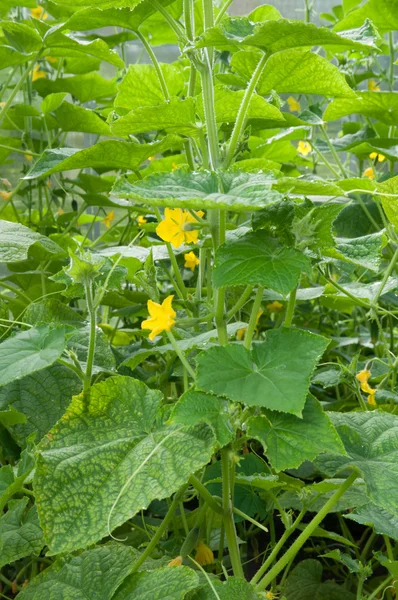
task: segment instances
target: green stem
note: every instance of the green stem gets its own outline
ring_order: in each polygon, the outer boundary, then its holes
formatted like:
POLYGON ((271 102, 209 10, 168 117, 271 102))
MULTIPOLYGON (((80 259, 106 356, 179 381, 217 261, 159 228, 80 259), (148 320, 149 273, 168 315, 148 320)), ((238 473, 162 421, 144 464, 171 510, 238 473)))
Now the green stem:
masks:
POLYGON ((28 65, 22 75, 18 82, 15 86, 0 113, 0 125, 1 125, 14 99, 23 86, 27 78, 31 72, 36 62, 41 54, 41 50, 28 65))
POLYGON ((228 336, 226 324, 226 321, 224 317, 225 309, 225 288, 221 288, 216 291, 215 314, 215 321, 218 334, 218 339, 220 344, 224 345, 228 343, 228 336))
POLYGON ((157 0, 149 0, 152 5, 165 19, 171 28, 175 33, 178 39, 181 43, 185 45, 187 41, 185 34, 181 26, 177 22, 157 0))
POLYGON ((218 501, 208 490, 200 481, 195 475, 190 475, 189 482, 195 489, 202 498, 208 505, 213 511, 219 514, 223 514, 223 509, 221 505, 218 501))
POLYGON ((331 153, 340 169, 341 173, 344 178, 347 178, 348 176, 342 163, 339 156, 330 140, 325 128, 324 125, 321 125, 320 128, 331 153))
POLYGON ((296 302, 297 293, 298 289, 298 284, 290 293, 287 308, 284 324, 284 327, 291 327, 293 319, 296 302))
POLYGON ((250 522, 257 527, 267 533, 268 533, 268 529, 262 524, 245 513, 239 509, 235 507, 233 507, 233 512, 246 520, 250 522))
POLYGON ((143 35, 137 30, 133 33, 135 33, 142 43, 146 50, 152 62, 157 74, 162 90, 165 100, 168 101, 170 100, 170 95, 168 89, 167 84, 162 71, 160 65, 154 52, 153 51, 151 46, 143 35))
POLYGON ((244 345, 246 349, 250 349, 250 347, 257 323, 257 316, 261 305, 264 288, 263 286, 259 286, 254 300, 250 318, 248 327, 246 333, 245 338, 244 345))
POLYGON ((395 251, 393 256, 388 267, 385 272, 382 280, 378 290, 376 294, 373 299, 372 304, 377 304, 387 282, 387 281, 395 267, 396 263, 398 259, 398 247, 395 251))
POLYGON ((241 296, 229 311, 227 312, 226 316, 226 320, 228 320, 232 318, 246 303, 250 297, 253 289, 253 286, 248 285, 242 294, 241 296))
POLYGON ((9 146, 4 144, 0 144, 0 148, 6 149, 16 153, 38 157, 41 156, 40 154, 33 152, 29 150, 25 150, 13 147, 14 146, 9 146))
POLYGON ((268 59, 268 55, 264 54, 261 58, 253 74, 243 97, 237 116, 235 124, 228 146, 224 163, 224 167, 228 168, 234 160, 235 153, 245 125, 248 108, 257 84, 262 74, 268 59))
POLYGON ((206 63, 201 70, 202 90, 204 110, 207 131, 208 147, 210 167, 213 171, 218 167, 219 161, 218 131, 216 122, 215 109, 214 110, 215 103, 212 70, 209 57, 207 55, 206 63))
POLYGON ((233 0, 225 0, 225 1, 220 10, 215 20, 215 25, 218 25, 219 23, 223 17, 226 11, 231 4, 233 0))
POLYGON ((233 514, 232 494, 231 483, 231 461, 230 450, 227 448, 223 448, 221 452, 222 480, 224 518, 223 520, 230 558, 234 576, 244 578, 244 574, 241 562, 233 514))
POLYGON ((331 497, 313 519, 309 523, 304 530, 282 557, 277 562, 274 566, 259 583, 256 588, 257 591, 264 591, 267 587, 296 555, 318 526, 330 511, 354 482, 359 473, 353 472, 334 494, 331 497))
POLYGON ((377 597, 378 597, 379 592, 384 591, 386 590, 386 586, 393 580, 393 576, 389 575, 384 581, 382 581, 380 585, 368 596, 367 600, 373 600, 377 597))
POLYGON ((6 490, 0 497, 0 513, 1 515, 6 505, 12 496, 21 491, 23 484, 30 472, 30 471, 18 477, 15 480, 6 490))
POLYGON ((171 331, 166 331, 166 333, 173 348, 179 358, 181 362, 188 372, 193 379, 195 380, 196 376, 195 371, 194 371, 182 352, 180 348, 179 348, 174 336, 171 331))
POLYGON ((86 300, 90 323, 89 345, 86 366, 86 370, 84 378, 83 391, 84 395, 88 394, 91 384, 91 380, 93 368, 96 342, 96 312, 93 300, 93 285, 91 281, 85 284, 86 300))
POLYGON ((136 572, 139 568, 151 554, 157 545, 159 541, 165 532, 168 525, 173 518, 174 514, 177 509, 180 502, 183 496, 186 486, 183 486, 175 495, 173 500, 171 503, 167 513, 152 539, 139 558, 133 564, 130 570, 130 574, 136 572))

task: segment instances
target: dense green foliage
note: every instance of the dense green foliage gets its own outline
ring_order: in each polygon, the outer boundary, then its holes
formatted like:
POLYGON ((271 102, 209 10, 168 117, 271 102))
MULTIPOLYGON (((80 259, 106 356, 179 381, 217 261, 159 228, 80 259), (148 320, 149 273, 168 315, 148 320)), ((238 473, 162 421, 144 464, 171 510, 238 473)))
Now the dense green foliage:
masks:
POLYGON ((0 597, 12 600, 272 600, 393 600, 398 592, 398 313, 396 265, 398 257, 398 94, 395 74, 398 0, 345 0, 329 14, 316 15, 310 0, 303 2, 303 20, 288 21, 272 6, 262 5, 245 17, 228 16, 229 0, 219 5, 209 0, 57 0, 0 0, 0 25, 0 597), (166 43, 179 58, 171 64, 158 61, 166 43))

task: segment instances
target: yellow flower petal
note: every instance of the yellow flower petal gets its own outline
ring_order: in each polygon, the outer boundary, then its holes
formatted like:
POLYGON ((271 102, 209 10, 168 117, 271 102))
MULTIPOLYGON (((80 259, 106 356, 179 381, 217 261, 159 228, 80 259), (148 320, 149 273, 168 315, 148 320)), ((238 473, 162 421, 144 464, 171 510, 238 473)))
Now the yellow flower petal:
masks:
POLYGON ((156 232, 159 237, 165 241, 171 243, 176 249, 184 243, 197 243, 199 231, 194 229, 189 230, 189 224, 197 220, 187 211, 179 208, 175 209, 165 208, 165 218, 157 225, 156 232))
POLYGON ((40 65, 38 64, 37 63, 34 67, 32 74, 32 81, 34 82, 39 79, 48 77, 47 76, 46 73, 40 69, 40 65))
POLYGON ((182 566, 183 558, 181 555, 174 558, 174 559, 169 562, 167 566, 172 567, 182 566))
POLYGON ((45 20, 48 18, 48 14, 45 12, 43 7, 39 6, 38 7, 31 9, 30 14, 31 12, 31 16, 37 19, 41 19, 45 20))
POLYGON ((372 167, 369 167, 364 171, 363 176, 368 178, 370 179, 374 179, 375 175, 373 170, 372 167))
POLYGON ((147 220, 143 215, 139 215, 141 216, 138 216, 137 221, 138 225, 141 226, 145 224, 146 222, 147 224, 147 220))
POLYGON ((184 255, 185 262, 183 266, 194 271, 195 267, 200 264, 200 261, 192 251, 184 255))
POLYGON ((205 543, 200 541, 196 547, 196 551, 195 560, 201 565, 209 565, 214 563, 214 556, 212 551, 205 543))
POLYGON ((10 199, 12 195, 12 192, 2 191, 0 191, 0 196, 6 201, 10 199))
POLYGON ((291 112, 299 112, 301 111, 301 107, 300 104, 294 97, 290 96, 287 100, 288 105, 291 112))
POLYGON ((375 81, 375 80, 372 79, 368 81, 368 90, 373 92, 380 91, 380 88, 375 81))
POLYGON ((110 211, 102 221, 104 222, 107 228, 111 228, 111 224, 115 218, 115 211, 110 211))
POLYGON ((275 301, 273 302, 268 304, 266 307, 267 308, 269 312, 273 313, 277 312, 281 312, 283 309, 283 304, 277 301, 275 301))
POLYGON ((152 340, 163 331, 170 331, 175 323, 176 312, 172 309, 172 301, 175 296, 171 295, 164 300, 162 304, 159 304, 151 300, 148 300, 147 306, 150 318, 141 323, 141 328, 150 330, 149 339, 152 340))
POLYGON ((299 141, 297 151, 298 149, 298 153, 305 157, 312 151, 312 147, 310 143, 306 141, 299 141))

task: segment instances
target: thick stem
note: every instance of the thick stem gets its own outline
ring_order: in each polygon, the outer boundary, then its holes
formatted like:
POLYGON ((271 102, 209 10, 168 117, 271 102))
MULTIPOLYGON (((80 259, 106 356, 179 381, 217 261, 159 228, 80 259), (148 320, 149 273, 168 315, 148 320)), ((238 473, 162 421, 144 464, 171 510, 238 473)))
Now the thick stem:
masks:
POLYGON ((296 555, 318 526, 344 494, 354 482, 358 476, 358 472, 353 472, 341 486, 324 505, 322 509, 317 514, 309 523, 304 530, 282 557, 277 562, 274 566, 259 583, 256 588, 257 591, 264 591, 268 585, 272 582, 285 567, 296 555))
POLYGON ((196 490, 200 496, 208 505, 212 510, 219 514, 223 514, 223 509, 221 505, 218 501, 207 489, 194 474, 189 478, 189 482, 196 490))
POLYGON ((253 286, 248 285, 242 294, 241 296, 233 306, 227 313, 226 318, 228 320, 232 318, 246 303, 250 297, 253 289, 253 286))
POLYGON ((244 344, 245 348, 249 350, 257 323, 257 318, 259 310, 261 305, 264 288, 263 286, 259 286, 255 297, 251 313, 249 324, 246 332, 244 344))
POLYGON ((96 312, 93 300, 93 290, 92 283, 90 280, 85 286, 86 298, 87 306, 90 322, 89 344, 83 388, 84 395, 88 394, 91 384, 91 380, 93 368, 96 342, 96 312))
POLYGON ((268 59, 268 55, 264 54, 261 58, 254 72, 246 90, 239 109, 235 124, 228 146, 224 163, 224 167, 228 168, 233 161, 238 144, 245 125, 248 108, 257 84, 262 74, 268 59))
POLYGON ((210 170, 216 170, 219 164, 219 154, 218 133, 214 105, 215 107, 214 89, 213 82, 212 69, 209 57, 206 54, 206 63, 201 70, 202 90, 204 110, 207 132, 208 147, 210 166, 210 170))
POLYGON ((232 492, 231 487, 231 460, 230 451, 228 448, 224 448, 221 452, 222 478, 223 500, 224 519, 223 520, 230 558, 234 576, 244 578, 243 568, 241 562, 237 537, 233 515, 232 492))
POLYGON ((291 327, 291 326, 293 319, 296 301, 298 286, 295 287, 290 293, 287 308, 284 324, 285 327, 291 327))

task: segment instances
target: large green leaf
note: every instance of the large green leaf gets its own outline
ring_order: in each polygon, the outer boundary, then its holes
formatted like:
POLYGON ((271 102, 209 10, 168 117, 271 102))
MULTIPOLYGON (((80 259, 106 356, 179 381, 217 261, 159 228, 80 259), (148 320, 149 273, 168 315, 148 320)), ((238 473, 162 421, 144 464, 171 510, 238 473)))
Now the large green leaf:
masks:
POLYGON ((217 440, 221 446, 228 444, 231 440, 234 434, 229 417, 227 401, 218 397, 194 390, 189 390, 182 395, 174 407, 170 419, 170 423, 179 423, 185 425, 196 425, 197 423, 204 422, 210 424, 214 429, 217 440))
POLYGON ((7 339, 0 344, 0 386, 12 381, 20 379, 30 374, 43 369, 53 364, 62 355, 65 345, 65 333, 63 328, 54 328, 44 325, 21 332, 7 339))
MULTIPOLYGON (((89 0, 89 2, 86 0, 76 0, 73 6, 72 10, 76 11, 89 5, 91 7, 98 7, 103 9, 111 7, 118 8, 128 7, 133 8, 138 4, 138 0, 89 0)), ((56 4, 70 8, 70 4, 69 0, 54 0, 56 4)))
POLYGON ((396 228, 398 228, 398 201, 397 203, 398 195, 398 176, 390 178, 382 183, 378 184, 378 189, 381 193, 385 192, 387 194, 381 196, 381 200, 384 211, 388 219, 393 225, 396 228))
POLYGON ((195 172, 185 171, 181 169, 170 173, 157 173, 133 184, 123 179, 118 180, 113 189, 113 194, 141 203, 145 203, 158 206, 204 209, 216 208, 239 211, 244 210, 258 210, 268 204, 281 199, 281 195, 276 191, 271 190, 272 181, 267 174, 239 172, 235 171, 218 173, 206 171, 195 172), (222 186, 223 192, 218 191, 220 182, 222 186))
POLYGON ((8 564, 26 556, 39 554, 44 545, 44 540, 43 533, 40 527, 36 507, 27 508, 28 498, 23 498, 18 500, 10 501, 7 512, 0 519, 0 568, 8 564))
POLYGON ((341 259, 374 271, 378 271, 382 257, 382 250, 388 241, 384 231, 357 238, 336 238, 336 248, 326 249, 323 253, 334 258, 341 259))
POLYGON ((318 361, 329 343, 326 338, 301 330, 284 328, 266 332, 266 342, 253 343, 253 349, 249 351, 239 344, 230 344, 220 347, 215 347, 199 354, 197 359, 198 369, 197 385, 201 390, 230 398, 232 400, 251 405, 261 406, 278 411, 301 415, 308 393, 310 377, 318 361))
POLYGON ((141 163, 149 157, 179 144, 178 139, 174 136, 167 136, 160 141, 147 144, 142 144, 111 140, 103 141, 83 150, 72 148, 49 149, 44 152, 31 171, 26 175, 24 179, 34 179, 38 177, 47 176, 57 172, 86 168, 109 170, 118 169, 128 169, 133 170, 139 167, 141 163))
POLYGON ((38 499, 39 515, 46 539, 52 553, 65 552, 84 547, 100 539, 156 499, 167 498, 185 482, 191 474, 209 461, 215 441, 213 433, 207 425, 201 424, 191 428, 180 425, 162 425, 157 418, 161 394, 148 388, 142 382, 118 375, 92 387, 89 401, 82 396, 75 397, 65 415, 53 429, 49 437, 41 446, 34 483, 35 492, 38 499))
POLYGON ((52 80, 42 78, 34 82, 33 86, 40 96, 44 97, 52 93, 66 92, 70 94, 82 103, 100 99, 113 97, 117 90, 116 81, 103 78, 100 74, 93 72, 91 73, 67 77, 59 78, 52 80))
POLYGON ((145 106, 137 108, 131 111, 125 116, 118 119, 112 123, 111 128, 114 134, 122 136, 127 136, 131 134, 162 130, 183 135, 193 135, 197 130, 195 114, 195 102, 193 98, 188 98, 184 100, 176 98, 172 98, 168 101, 160 104, 155 108, 150 106, 145 106))
POLYGON ((34 57, 34 53, 26 54, 18 52, 13 48, 9 46, 0 46, 0 71, 7 68, 11 66, 15 66, 26 63, 34 57))
POLYGON ((233 577, 228 577, 227 581, 222 582, 218 579, 212 579, 212 587, 207 583, 201 586, 193 595, 189 597, 189 600, 260 600, 261 596, 256 593, 253 587, 246 580, 233 577), (216 591, 217 596, 215 595, 214 590, 216 591))
POLYGON ((352 114, 361 114, 367 117, 376 119, 388 125, 394 125, 398 120, 398 94, 393 92, 383 92, 361 92, 352 98, 338 98, 332 101, 328 106, 323 116, 325 121, 333 121, 352 114))
POLYGON ((7 45, 13 46, 18 51, 27 54, 33 52, 37 52, 42 49, 43 43, 42 39, 37 31, 33 27, 23 23, 11 21, 2 21, 1 26, 2 31, 8 44, 7 45))
POLYGON ((109 544, 85 552, 77 556, 69 556, 61 559, 32 580, 19 594, 20 600, 73 600, 112 600, 117 589, 129 573, 135 555, 133 549, 124 545, 109 544))
POLYGON ((294 569, 289 576, 286 583, 285 593, 288 600, 343 600, 354 600, 355 596, 345 588, 332 581, 328 581, 322 582, 323 566, 318 560, 308 559, 300 562, 294 569))
MULTIPOLYGON (((273 90, 279 93, 290 92, 316 94, 332 97, 339 96, 347 97, 354 96, 354 93, 348 85, 338 68, 322 57, 309 51, 295 50, 286 50, 271 56, 268 61, 258 84, 257 91, 260 95, 266 95, 273 90)), ((246 79, 249 79, 260 59, 261 54, 257 52, 240 51, 231 58, 231 67, 246 79)))
POLYGON ((306 460, 312 461, 318 454, 326 451, 344 453, 344 449, 335 429, 319 403, 314 397, 308 396, 301 418, 293 415, 270 411, 265 411, 263 415, 250 418, 248 422, 248 435, 253 437, 260 441, 268 458, 276 471, 280 471, 290 468, 296 468, 306 460))
POLYGON ((391 512, 394 516, 398 516, 398 498, 394 491, 398 485, 398 417, 391 414, 374 411, 372 412, 330 413, 330 417, 340 436, 347 452, 347 456, 326 453, 316 458, 316 463, 319 469, 329 475, 333 475, 346 469, 352 467, 360 471, 365 482, 368 496, 373 503, 391 512))
POLYGON ((270 237, 265 231, 255 231, 235 240, 226 243, 219 247, 216 252, 213 273, 213 282, 216 287, 245 284, 266 286, 284 295, 288 294, 297 284, 303 270, 308 273, 310 268, 310 263, 307 257, 298 250, 280 245, 277 239, 270 237))
POLYGON ((196 588, 199 582, 199 578, 196 572, 188 567, 182 566, 175 568, 171 568, 167 566, 162 568, 151 571, 143 571, 129 576, 123 583, 114 597, 114 600, 184 600, 188 591, 196 588))
POLYGON ((55 115, 60 127, 64 131, 83 132, 101 135, 110 136, 111 134, 109 126, 93 111, 67 102, 62 102, 55 111, 55 115))
POLYGON ((45 255, 57 254, 62 255, 64 254, 63 250, 52 240, 18 223, 14 223, 9 221, 0 220, 0 261, 4 263, 11 263, 27 260, 30 248, 35 245, 35 249, 45 255))
POLYGON ((0 409, 2 410, 10 406, 24 414, 28 421, 24 424, 17 424, 11 428, 13 435, 19 444, 23 446, 27 437, 33 432, 37 431, 37 440, 41 439, 55 424, 63 415, 71 401, 72 395, 78 394, 81 390, 81 381, 72 370, 62 365, 53 365, 38 372, 34 373, 0 388, 0 409))
POLYGON ((328 49, 340 51, 348 49, 355 49, 364 51, 368 51, 375 48, 374 41, 377 35, 374 29, 372 34, 372 29, 369 25, 353 32, 349 32, 345 35, 339 35, 325 27, 316 27, 314 24, 297 21, 290 21, 285 19, 281 19, 277 21, 267 21, 256 27, 254 33, 243 40, 243 44, 259 47, 269 54, 289 49, 295 49, 301 47, 323 46, 328 49))
MULTIPOLYGON (((125 108, 130 110, 145 106, 155 106, 164 102, 165 98, 157 73, 153 65, 143 64, 130 65, 126 75, 119 85, 119 90, 115 100, 115 107, 125 108)), ((162 64, 160 65, 170 96, 179 96, 184 92, 185 86, 185 81, 182 69, 171 64, 162 64)))
POLYGON ((335 27, 335 31, 342 31, 362 25, 366 19, 370 19, 373 23, 381 32, 392 31, 398 29, 398 0, 370 0, 362 6, 348 13, 335 27))
POLYGON ((344 517, 356 522, 373 528, 376 533, 380 535, 385 535, 397 541, 398 541, 398 517, 392 514, 388 511, 372 503, 369 503, 355 508, 355 510, 344 515, 344 517))

